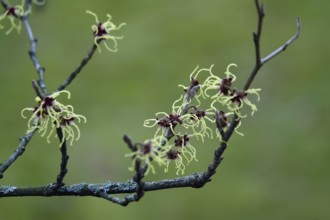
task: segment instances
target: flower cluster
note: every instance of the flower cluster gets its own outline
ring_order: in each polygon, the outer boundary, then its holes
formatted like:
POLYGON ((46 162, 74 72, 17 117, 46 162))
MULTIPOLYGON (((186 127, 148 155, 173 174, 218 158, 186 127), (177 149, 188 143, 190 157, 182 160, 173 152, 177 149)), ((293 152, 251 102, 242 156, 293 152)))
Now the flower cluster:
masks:
MULTIPOLYGON (((260 89, 239 90, 231 86, 236 80, 236 76, 230 72, 230 67, 237 67, 236 64, 229 64, 222 78, 212 73, 213 64, 209 69, 200 69, 197 67, 190 75, 190 83, 188 86, 178 85, 184 90, 185 94, 175 101, 172 106, 172 110, 170 113, 162 112, 156 113, 156 118, 144 120, 144 127, 157 127, 153 138, 138 146, 136 151, 130 154, 133 158, 138 158, 146 163, 154 173, 154 168, 150 162, 156 161, 159 166, 166 165, 165 172, 169 170, 169 164, 174 161, 176 170, 176 174, 184 174, 185 168, 192 160, 197 161, 196 154, 196 150, 191 144, 191 140, 194 139, 203 141, 207 138, 211 139, 217 136, 222 142, 222 132, 226 131, 230 125, 230 120, 235 114, 237 119, 246 118, 247 114, 241 113, 244 105, 250 106, 252 116, 257 109, 256 106, 248 97, 249 93, 257 96, 257 100, 259 100, 259 93, 260 89), (202 73, 206 73, 204 80, 200 80, 202 73), (217 128, 214 136, 214 130, 211 125, 217 128)), ((244 135, 236 130, 241 124, 241 120, 235 130, 237 134, 244 135)))
POLYGON ((85 11, 90 15, 94 16, 96 24, 92 25, 92 29, 94 37, 94 42, 97 47, 98 47, 99 53, 101 50, 99 44, 102 41, 104 41, 104 46, 105 44, 106 49, 112 52, 116 52, 118 50, 117 47, 117 40, 123 38, 123 36, 116 36, 112 35, 111 31, 119 30, 122 26, 126 25, 126 23, 122 23, 118 26, 114 24, 111 20, 112 18, 110 14, 106 14, 108 19, 104 22, 100 22, 97 15, 94 13, 90 11, 85 11), (106 40, 110 40, 109 39, 113 41, 114 44, 112 48, 107 44, 106 40))
MULTIPOLYGON (((31 10, 29 8, 26 12, 24 9, 25 4, 25 0, 22 0, 22 4, 20 5, 12 6, 1 1, 2 5, 5 10, 4 13, 0 14, 0 22, 5 21, 3 20, 7 20, 9 21, 11 26, 5 33, 7 35, 15 29, 18 31, 16 32, 20 32, 21 28, 21 18, 29 13, 30 13, 31 10)), ((2 29, 5 27, 0 23, 0 29, 2 29)))
POLYGON ((28 128, 27 133, 34 131, 38 129, 42 137, 47 134, 47 142, 50 142, 50 138, 56 129, 61 128, 63 133, 63 137, 60 146, 62 145, 65 140, 68 140, 72 146, 73 140, 78 140, 80 137, 80 130, 76 123, 82 121, 86 123, 86 118, 81 115, 75 114, 73 106, 69 105, 65 105, 56 100, 58 96, 64 93, 70 98, 70 92, 63 90, 52 94, 43 98, 37 96, 35 100, 37 104, 37 106, 33 108, 24 108, 21 112, 22 118, 27 118, 24 114, 26 111, 33 112, 28 121, 28 128))

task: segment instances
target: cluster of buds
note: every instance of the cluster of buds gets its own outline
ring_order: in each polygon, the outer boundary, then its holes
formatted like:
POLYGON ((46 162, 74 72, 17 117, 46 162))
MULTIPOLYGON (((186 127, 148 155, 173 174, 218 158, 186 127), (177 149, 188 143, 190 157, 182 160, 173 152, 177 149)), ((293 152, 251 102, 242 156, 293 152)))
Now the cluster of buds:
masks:
MULTIPOLYGON (((222 142, 222 136, 221 132, 225 132, 230 125, 230 120, 235 114, 238 121, 248 115, 242 113, 243 106, 246 105, 250 107, 251 111, 251 116, 257 110, 256 105, 252 103, 248 97, 249 94, 255 94, 259 101, 259 93, 260 89, 239 90, 231 86, 236 80, 236 76, 229 71, 232 66, 236 67, 236 64, 229 64, 222 78, 212 73, 212 66, 207 69, 199 69, 198 67, 191 73, 189 86, 178 85, 184 89, 185 94, 173 103, 171 113, 162 112, 156 113, 156 118, 144 120, 144 127, 155 127, 157 128, 153 138, 138 146, 135 152, 127 155, 139 159, 147 164, 154 173, 156 171, 150 162, 156 161, 159 166, 166 165, 165 172, 169 171, 169 164, 174 161, 177 175, 184 174, 185 168, 192 160, 197 161, 196 154, 196 149, 191 144, 192 139, 204 141, 206 138, 211 139, 217 136, 222 142), (199 78, 201 73, 206 73, 203 82, 199 78), (214 136, 214 130, 212 127, 217 128, 214 136), (145 145, 149 146, 147 152, 145 145)), ((239 135, 244 135, 236 130, 241 124, 241 120, 235 130, 239 135)))
POLYGON ((94 42, 100 52, 101 50, 99 44, 100 42, 104 41, 104 44, 107 50, 111 52, 117 52, 117 40, 123 38, 123 36, 115 36, 110 32, 118 30, 123 26, 127 24, 126 23, 122 23, 118 26, 114 24, 111 20, 112 18, 110 14, 106 14, 108 19, 104 22, 100 22, 97 15, 94 13, 90 11, 85 11, 90 15, 94 16, 96 24, 92 25, 92 29, 94 37, 94 42), (107 44, 106 40, 112 40, 114 44, 112 48, 107 44))
POLYGON ((55 131, 60 128, 62 129, 63 137, 60 146, 62 145, 65 140, 69 140, 71 146, 74 140, 78 140, 80 137, 80 130, 76 123, 86 122, 86 118, 81 115, 75 114, 73 106, 69 105, 65 105, 61 103, 56 98, 63 93, 67 94, 68 100, 70 97, 70 92, 63 90, 64 91, 59 91, 45 97, 41 97, 37 96, 35 100, 37 105, 32 108, 24 108, 21 112, 22 118, 28 118, 23 114, 27 111, 32 113, 28 121, 28 128, 27 133, 33 132, 38 129, 42 137, 47 135, 47 142, 50 142, 50 138, 55 131))

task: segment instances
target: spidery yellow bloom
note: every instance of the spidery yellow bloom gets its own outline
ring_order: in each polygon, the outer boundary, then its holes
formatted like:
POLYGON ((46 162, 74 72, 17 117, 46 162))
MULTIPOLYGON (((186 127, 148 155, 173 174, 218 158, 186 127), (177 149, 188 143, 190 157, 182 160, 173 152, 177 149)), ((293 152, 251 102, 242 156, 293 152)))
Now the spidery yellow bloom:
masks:
POLYGON ((234 112, 241 118, 247 117, 245 116, 247 115, 242 115, 241 110, 243 108, 244 104, 248 105, 251 109, 251 114, 252 116, 256 110, 257 112, 257 108, 256 105, 251 102, 248 98, 248 94, 253 94, 257 96, 257 101, 261 100, 258 92, 262 90, 258 88, 256 89, 241 90, 233 89, 230 95, 224 99, 224 102, 227 103, 228 110, 234 112))
POLYGON ((111 20, 112 18, 110 14, 106 14, 108 19, 104 22, 103 23, 99 21, 98 16, 94 13, 90 11, 85 12, 93 16, 94 16, 96 24, 92 25, 92 29, 94 37, 94 42, 98 49, 100 53, 101 51, 99 44, 102 41, 104 41, 104 44, 107 50, 111 52, 117 52, 117 40, 122 39, 123 39, 123 36, 115 36, 110 32, 118 30, 123 26, 127 24, 126 23, 122 23, 118 26, 114 24, 111 20), (114 45, 111 47, 108 45, 106 41, 109 40, 109 39, 113 41, 114 45))
POLYGON ((205 73, 211 74, 212 69, 213 65, 211 65, 211 67, 207 69, 208 68, 205 68, 199 69, 199 66, 196 67, 190 75, 190 84, 189 86, 185 86, 179 83, 179 87, 183 88, 185 93, 185 95, 181 97, 175 102, 175 106, 178 110, 182 110, 185 106, 186 105, 190 104, 193 98, 196 99, 197 103, 195 106, 198 107, 200 106, 201 102, 199 98, 200 97, 206 98, 205 94, 204 89, 205 88, 203 84, 201 84, 197 78, 202 72, 207 72, 205 73), (181 105, 177 106, 176 104, 182 102, 181 105))
POLYGON ((58 128, 62 128, 63 135, 63 139, 59 146, 61 146, 65 140, 69 140, 72 146, 73 140, 78 140, 80 137, 80 130, 76 123, 78 121, 79 123, 83 121, 85 124, 87 120, 85 117, 74 113, 74 109, 72 105, 65 105, 56 100, 58 96, 64 93, 67 94, 68 100, 70 97, 70 91, 63 90, 52 94, 43 98, 37 97, 35 99, 37 106, 33 108, 24 108, 21 112, 22 118, 27 118, 24 114, 26 111, 33 112, 28 121, 28 128, 27 133, 31 132, 37 129, 43 138, 48 132, 47 138, 47 142, 49 142, 50 138, 54 131, 58 128))
POLYGON ((5 33, 7 35, 15 29, 16 29, 18 33, 20 32, 21 28, 21 18, 31 12, 30 7, 26 12, 24 9, 25 4, 25 0, 22 0, 22 4, 20 5, 18 5, 12 6, 3 2, 1 2, 5 10, 3 14, 0 14, 0 29, 3 29, 4 27, 1 23, 2 21, 7 20, 9 21, 11 26, 5 33))
POLYGON ((195 112, 191 112, 190 115, 189 119, 186 120, 183 126, 188 129, 190 128, 192 129, 192 133, 199 141, 199 137, 201 138, 204 143, 204 137, 210 138, 211 139, 213 138, 213 134, 212 130, 208 125, 208 123, 215 123, 215 120, 210 118, 208 115, 215 117, 214 116, 214 112, 211 112, 211 108, 210 110, 206 110, 196 109, 195 112))
POLYGON ((225 73, 226 77, 225 78, 221 78, 215 75, 211 72, 210 71, 210 76, 206 79, 203 85, 205 88, 205 96, 210 97, 210 95, 208 93, 209 90, 215 90, 215 94, 211 96, 211 100, 212 99, 217 102, 222 103, 223 103, 224 98, 230 94, 231 88, 232 83, 236 80, 236 76, 229 71, 230 67, 232 66, 237 67, 237 65, 232 63, 233 64, 229 64, 225 73))
POLYGON ((158 116, 154 119, 148 119, 144 121, 144 126, 147 127, 151 127, 158 126, 157 130, 154 135, 155 137, 160 135, 164 136, 165 134, 166 129, 171 129, 172 133, 175 134, 174 127, 179 124, 182 124, 185 117, 186 119, 187 115, 183 116, 173 113, 174 114, 168 114, 164 112, 159 112, 155 115, 158 116), (161 117, 159 119, 159 116, 163 116, 161 117))
POLYGON ((124 155, 127 157, 132 157, 132 164, 129 168, 129 170, 134 171, 135 163, 136 160, 138 159, 148 165, 148 168, 146 172, 146 176, 150 171, 155 174, 155 169, 152 163, 150 162, 155 162, 160 166, 165 165, 166 163, 166 158, 163 156, 165 152, 167 152, 170 147, 169 145, 162 146, 163 138, 164 140, 163 136, 157 136, 152 139, 146 140, 145 142, 137 144, 137 150, 134 152, 124 155))
POLYGON ((181 152, 177 150, 173 149, 170 149, 166 154, 167 161, 166 165, 166 169, 165 167, 164 172, 168 172, 169 168, 169 165, 171 161, 174 161, 175 163, 175 167, 177 170, 176 175, 180 175, 179 174, 183 175, 186 167, 183 162, 182 155, 181 157, 181 152))
POLYGON ((234 112, 241 118, 245 117, 247 116, 241 113, 241 109, 243 108, 244 104, 248 105, 251 109, 251 115, 253 115, 255 111, 257 111, 256 105, 254 104, 247 98, 248 94, 253 94, 257 96, 257 102, 260 98, 258 93, 262 89, 257 89, 239 90, 232 87, 232 83, 236 80, 236 76, 229 71, 232 66, 237 67, 237 65, 233 63, 228 65, 225 74, 226 77, 223 79, 217 76, 212 74, 206 79, 203 85, 205 87, 205 95, 213 100, 210 107, 216 112, 219 108, 216 104, 220 104, 220 107, 226 107, 230 112, 234 112), (207 93, 215 89, 215 94, 211 96, 207 93))

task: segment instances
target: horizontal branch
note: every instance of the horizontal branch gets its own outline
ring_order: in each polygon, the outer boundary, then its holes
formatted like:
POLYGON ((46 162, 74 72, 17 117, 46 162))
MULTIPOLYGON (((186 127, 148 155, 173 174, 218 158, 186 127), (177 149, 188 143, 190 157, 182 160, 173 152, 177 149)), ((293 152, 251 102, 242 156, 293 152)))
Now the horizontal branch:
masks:
MULTIPOLYGON (((137 183, 133 181, 127 182, 110 182, 99 184, 95 184, 81 183, 70 185, 63 186, 55 191, 54 188, 55 184, 48 185, 36 187, 27 187, 5 186, 0 186, 0 197, 10 197, 33 196, 45 197, 58 196, 82 196, 101 197, 100 192, 106 193, 108 195, 129 193, 133 193, 137 192, 139 187, 137 183)), ((204 185, 205 181, 202 173, 195 173, 187 176, 153 182, 144 182, 143 191, 151 191, 162 190, 166 189, 187 187, 198 188, 204 185)))

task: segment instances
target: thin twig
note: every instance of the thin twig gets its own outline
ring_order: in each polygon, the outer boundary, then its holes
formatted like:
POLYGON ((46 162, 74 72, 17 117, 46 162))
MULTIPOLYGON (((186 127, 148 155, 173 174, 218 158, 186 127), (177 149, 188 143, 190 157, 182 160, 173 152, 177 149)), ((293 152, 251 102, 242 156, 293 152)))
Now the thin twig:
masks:
POLYGON ((82 60, 80 64, 69 76, 62 84, 62 85, 58 87, 57 91, 60 91, 65 89, 76 77, 91 59, 93 56, 97 48, 97 45, 95 44, 94 43, 92 47, 87 54, 87 56, 82 60))
MULTIPOLYGON (((39 78, 37 82, 44 95, 47 95, 47 91, 45 82, 44 78, 45 68, 43 68, 40 64, 39 60, 37 56, 37 39, 34 37, 33 32, 28 19, 28 14, 26 13, 22 18, 23 23, 26 29, 30 43, 30 46, 29 55, 31 59, 38 74, 39 78)), ((29 9, 31 6, 32 0, 27 0, 25 6, 25 11, 29 10, 29 9)))
POLYGON ((37 96, 42 100, 44 99, 44 95, 42 94, 41 93, 39 88, 36 82, 33 80, 32 82, 32 86, 35 91, 37 96))
MULTIPOLYGON (((29 16, 25 15, 21 18, 27 30, 31 45, 31 49, 29 52, 31 58, 37 71, 39 74, 39 78, 38 83, 43 92, 46 93, 46 88, 43 79, 43 74, 44 70, 40 66, 39 62, 36 56, 36 41, 33 35, 31 28, 29 24, 28 17, 29 16)), ((37 129, 36 129, 31 132, 27 133, 25 136, 20 138, 20 143, 13 154, 10 156, 8 160, 0 165, 0 179, 3 178, 3 173, 15 162, 17 158, 23 154, 25 150, 27 145, 32 138, 37 129)), ((36 86, 34 82, 33 81, 32 85, 36 92, 38 96, 42 98, 42 95, 41 95, 38 87, 36 86)), ((31 0, 27 0, 25 6, 25 11, 28 11, 31 6, 31 0)), ((4 0, 1 0, 2 5, 5 9, 11 6, 4 0)))
POLYGON ((3 0, 1 0, 1 4, 4 9, 7 10, 10 6, 10 5, 7 1, 3 0))
POLYGON ((259 3, 259 1, 255 0, 257 10, 258 14, 258 23, 257 32, 253 32, 253 41, 254 39, 256 57, 255 64, 243 88, 243 90, 248 90, 250 87, 253 81, 259 70, 265 63, 274 58, 282 52, 290 45, 299 37, 300 33, 301 26, 299 17, 297 20, 296 31, 296 32, 290 39, 277 49, 272 52, 263 58, 261 58, 260 43, 261 34, 262 28, 262 24, 264 16, 264 9, 263 4, 259 3))
MULTIPOLYGON (((137 185, 137 190, 135 195, 129 195, 124 198, 127 200, 120 205, 129 205, 127 204, 134 201, 138 201, 143 197, 144 193, 144 182, 142 181, 147 168, 148 168, 148 165, 145 165, 147 166, 141 168, 141 161, 140 159, 136 159, 135 162, 135 171, 136 173, 134 177, 133 176, 133 180, 137 185)), ((134 145, 131 139, 131 138, 126 135, 124 135, 124 138, 123 138, 125 142, 132 151, 133 152, 137 151, 138 149, 136 145, 134 145)))
POLYGON ((144 184, 143 180, 144 176, 144 172, 143 167, 141 170, 141 160, 137 159, 136 161, 135 159, 135 168, 136 174, 133 178, 133 181, 137 184, 137 188, 136 195, 134 197, 134 201, 138 201, 143 197, 144 193, 144 184))
POLYGON ((36 130, 36 129, 31 132, 27 133, 25 136, 20 138, 20 142, 18 146, 14 152, 9 158, 7 161, 1 164, 0 165, 0 179, 3 178, 3 173, 15 162, 17 158, 23 154, 25 150, 27 145, 32 138, 36 130))
POLYGON ((262 65, 269 61, 270 60, 275 57, 282 52, 298 38, 300 34, 301 28, 301 24, 299 16, 297 19, 296 26, 296 33, 286 42, 277 49, 272 52, 263 58, 261 60, 262 65))
POLYGON ((134 145, 131 139, 128 135, 124 135, 123 139, 124 141, 128 146, 132 152, 138 151, 137 150, 137 149, 136 145, 134 145))
POLYGON ((54 188, 56 190, 65 185, 63 181, 63 180, 65 176, 68 171, 67 169, 67 165, 69 158, 68 154, 67 153, 67 149, 66 140, 63 140, 63 132, 61 128, 57 128, 56 130, 60 143, 62 143, 60 147, 61 155, 60 173, 57 176, 56 182, 54 188))

